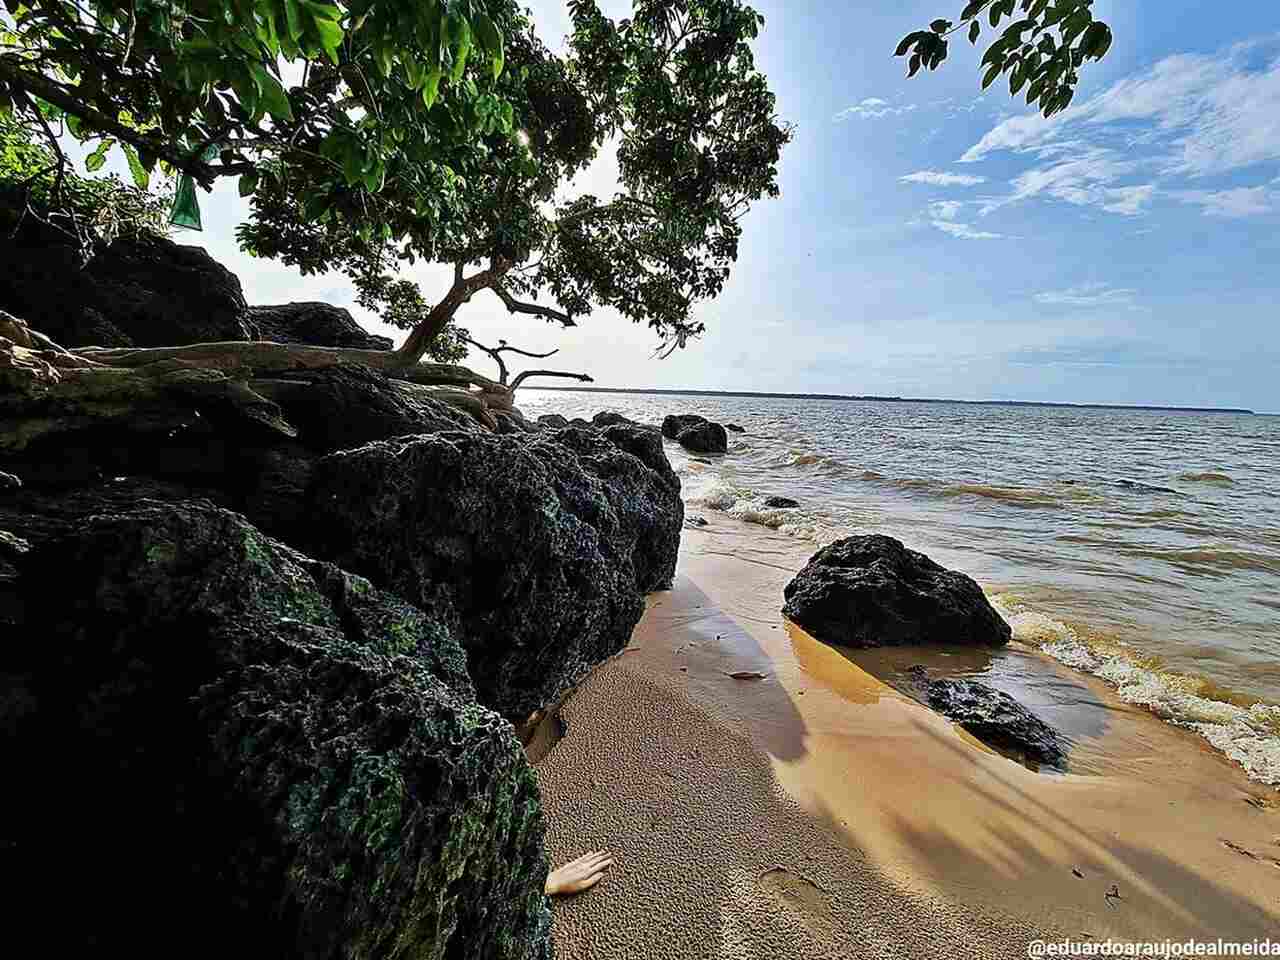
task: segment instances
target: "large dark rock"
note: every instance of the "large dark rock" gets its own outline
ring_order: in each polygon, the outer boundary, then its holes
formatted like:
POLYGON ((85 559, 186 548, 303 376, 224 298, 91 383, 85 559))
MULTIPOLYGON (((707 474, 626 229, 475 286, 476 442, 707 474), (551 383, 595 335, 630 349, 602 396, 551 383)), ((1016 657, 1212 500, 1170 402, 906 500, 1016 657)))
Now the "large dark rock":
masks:
POLYGON ((563 428, 568 426, 569 422, 563 415, 557 414, 545 414, 537 417, 537 422, 543 426, 555 429, 563 428))
MULTIPOLYGON (((674 481, 595 432, 565 430, 531 437, 449 434, 382 442, 331 455, 317 463, 310 493, 307 528, 298 537, 311 537, 309 551, 366 576, 426 610, 457 619, 480 701, 519 721, 558 698, 594 666, 623 648, 643 609, 642 591, 671 575, 682 515, 674 481)), ((651 464, 659 462, 651 449, 644 451, 651 464)))
POLYGON ((889 536, 852 536, 820 549, 786 587, 783 614, 823 642, 850 647, 867 647, 914 644, 1005 644, 1011 639, 1011 628, 990 605, 979 586, 968 576, 945 568, 889 536))
POLYGON ((16 593, 22 602, 0 645, 0 732, 11 789, 0 794, 0 860, 6 876, 22 878, 6 897, 12 928, 46 915, 50 891, 66 887, 70 869, 83 896, 57 919, 60 950, 83 954, 167 955, 197 932, 200 955, 306 958, 547 958, 550 953, 542 818, 535 779, 509 724, 473 701, 461 650, 446 624, 330 565, 316 563, 268 539, 236 515, 201 503, 161 505, 144 502, 120 512, 109 502, 75 528, 45 540, 20 558, 16 593))
POLYGON ((1055 730, 1008 694, 980 682, 958 678, 926 680, 924 686, 925 699, 930 706, 991 746, 1035 763, 1065 768, 1066 754, 1061 738, 1055 730))
POLYGON ((699 415, 688 414, 684 415, 669 415, 664 418, 660 431, 664 437, 675 440, 691 452, 709 454, 722 454, 727 452, 728 446, 727 432, 724 427, 699 415))
POLYGON ((166 239, 142 240, 118 239, 99 251, 84 265, 79 248, 63 234, 27 216, 15 236, 0 231, 0 307, 64 346, 159 346, 250 339, 253 333, 240 283, 235 275, 212 259, 203 248, 176 244, 166 239))
POLYGON ((248 317, 256 329, 257 339, 273 342, 376 350, 390 350, 394 342, 389 338, 368 333, 355 320, 347 309, 320 302, 300 302, 278 305, 248 307, 248 317))
POLYGON ((663 450, 662 439, 656 430, 637 424, 616 424, 599 431, 608 442, 601 444, 599 437, 580 430, 563 431, 549 440, 578 454, 579 465, 603 484, 606 495, 619 517, 625 537, 635 540, 631 555, 638 588, 642 594, 669 588, 674 578, 684 513, 680 482, 663 450))
POLYGON ((404 381, 391 379, 381 373, 357 364, 343 364, 331 368, 285 374, 286 379, 274 381, 269 388, 270 397, 280 405, 284 416, 298 431, 298 440, 310 448, 325 453, 404 435, 458 430, 475 431, 481 429, 472 416, 432 396, 430 389, 404 381))
POLYGON ((727 453, 728 445, 727 433, 722 425, 711 422, 689 425, 681 430, 676 439, 681 446, 696 453, 713 454, 727 453))
POLYGON ((661 432, 664 437, 674 440, 678 439, 681 432, 691 426, 710 422, 703 416, 691 414, 683 415, 669 415, 664 418, 661 427, 661 432))
POLYGON ((615 425, 635 425, 635 422, 619 413, 611 411, 601 411, 592 417, 592 423, 598 427, 605 427, 615 425))

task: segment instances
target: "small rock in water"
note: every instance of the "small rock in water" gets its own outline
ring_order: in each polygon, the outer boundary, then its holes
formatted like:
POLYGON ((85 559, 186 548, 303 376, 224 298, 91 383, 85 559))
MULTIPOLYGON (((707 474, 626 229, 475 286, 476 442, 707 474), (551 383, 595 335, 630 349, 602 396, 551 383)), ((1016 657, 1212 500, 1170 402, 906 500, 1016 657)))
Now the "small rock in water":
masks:
POLYGON ((708 525, 708 521, 704 517, 696 515, 685 517, 685 523, 690 526, 695 527, 704 527, 708 525))
POLYGON ((729 423, 724 425, 727 431, 737 433, 746 433, 745 428, 737 424, 729 423))
POLYGON ((22 488, 22 481, 15 475, 3 472, 0 472, 0 493, 5 493, 15 491, 22 488))
POLYGON ((1127 489, 1142 493, 1152 493, 1175 494, 1179 492, 1171 488, 1148 484, 1128 479, 1122 479, 1117 481, 1117 486, 1127 489))
POLYGON ((976 582, 964 574, 944 568, 919 552, 909 550, 898 540, 880 535, 847 537, 820 550, 785 588, 783 614, 822 642, 859 648, 920 644, 1003 645, 1011 640, 1012 630, 991 605, 976 582))
POLYGON ((787 497, 777 496, 770 496, 764 502, 765 506, 770 508, 783 509, 798 508, 800 505, 798 501, 787 497))
POLYGON ((1056 731, 1009 695, 985 684, 967 679, 953 678, 927 681, 925 689, 927 702, 933 708, 991 746, 1019 753, 1029 761, 1065 768, 1066 752, 1056 731))

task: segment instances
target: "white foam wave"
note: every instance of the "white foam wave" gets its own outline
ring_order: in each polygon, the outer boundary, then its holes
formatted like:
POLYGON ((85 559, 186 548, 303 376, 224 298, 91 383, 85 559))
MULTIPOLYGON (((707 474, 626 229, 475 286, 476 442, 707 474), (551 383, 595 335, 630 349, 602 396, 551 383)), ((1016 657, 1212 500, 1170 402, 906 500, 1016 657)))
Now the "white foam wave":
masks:
POLYGON ((1068 666, 1098 676, 1113 685, 1122 700, 1145 707, 1160 718, 1194 731, 1243 768, 1251 779, 1271 785, 1280 785, 1280 706, 1260 703, 1247 707, 1202 696, 1203 680, 1160 671, 1143 665, 1135 655, 1120 644, 1087 643, 1071 627, 1028 608, 1010 595, 995 595, 991 602, 1011 625, 1016 639, 1036 646, 1068 666))

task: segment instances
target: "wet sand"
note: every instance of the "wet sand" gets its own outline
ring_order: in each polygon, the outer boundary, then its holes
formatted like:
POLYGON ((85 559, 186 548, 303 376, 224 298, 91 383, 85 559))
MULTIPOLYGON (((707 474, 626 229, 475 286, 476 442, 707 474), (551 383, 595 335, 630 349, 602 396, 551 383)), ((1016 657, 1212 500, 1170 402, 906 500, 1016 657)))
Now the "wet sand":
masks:
POLYGON ((823 645, 780 618, 782 587, 807 558, 810 545, 720 516, 703 529, 685 531, 676 589, 655 596, 627 651, 597 670, 542 729, 537 767, 549 819, 549 848, 556 863, 590 849, 611 849, 618 863, 598 889, 555 905, 555 940, 559 957, 1023 957, 1031 939, 1250 939, 1280 930, 1280 803, 1200 739, 1117 700, 1100 681, 1074 673, 1030 649, 1012 649, 985 665, 949 651, 859 654, 823 645), (909 662, 970 672, 980 666, 1071 737, 1070 774, 1036 773, 996 753, 884 682, 909 662))

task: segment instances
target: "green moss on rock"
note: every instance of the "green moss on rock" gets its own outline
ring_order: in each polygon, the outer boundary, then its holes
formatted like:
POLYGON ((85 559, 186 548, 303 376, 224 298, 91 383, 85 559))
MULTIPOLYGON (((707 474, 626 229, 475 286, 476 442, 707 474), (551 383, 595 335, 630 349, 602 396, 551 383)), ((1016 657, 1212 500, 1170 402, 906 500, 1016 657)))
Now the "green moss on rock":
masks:
POLYGON ((1 654, 0 672, 22 677, 34 707, 3 729, 10 774, 24 789, 6 792, 0 812, 0 866, 25 882, 6 906, 19 918, 49 899, 75 900, 59 922, 58 947, 69 952, 293 957, 518 960, 550 957, 542 817, 536 781, 508 722, 476 703, 451 628, 339 569, 312 561, 263 536, 236 515, 204 504, 175 504, 112 512, 41 545, 20 560, 20 585, 58 583, 58 605, 29 605, 1 654))

